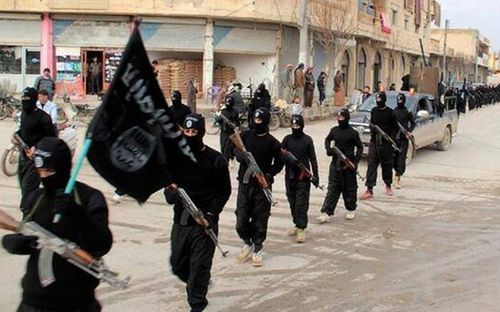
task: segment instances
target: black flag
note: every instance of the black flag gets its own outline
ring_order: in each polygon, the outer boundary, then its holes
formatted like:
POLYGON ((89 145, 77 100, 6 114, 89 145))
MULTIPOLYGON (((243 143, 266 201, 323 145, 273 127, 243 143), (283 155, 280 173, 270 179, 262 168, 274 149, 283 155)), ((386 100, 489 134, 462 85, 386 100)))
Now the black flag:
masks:
POLYGON ((167 166, 180 167, 197 161, 173 118, 151 66, 137 26, 128 42, 120 64, 116 72, 109 89, 88 130, 87 137, 93 141, 87 156, 89 161, 96 171, 114 187, 141 202, 145 202, 151 194, 157 191, 171 182, 166 170, 167 166))

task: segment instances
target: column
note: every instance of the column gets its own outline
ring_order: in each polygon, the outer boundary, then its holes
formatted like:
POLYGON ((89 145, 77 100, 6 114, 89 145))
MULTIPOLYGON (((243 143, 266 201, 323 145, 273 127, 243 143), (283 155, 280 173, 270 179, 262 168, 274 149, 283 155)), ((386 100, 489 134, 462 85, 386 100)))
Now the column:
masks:
POLYGON ((299 58, 298 63, 303 63, 308 65, 309 57, 308 59, 309 53, 308 27, 307 0, 301 0, 299 10, 299 25, 300 29, 299 44, 299 58))
POLYGON ((48 13, 43 13, 42 18, 42 42, 40 66, 40 70, 43 71, 44 68, 48 68, 51 70, 51 74, 54 79, 56 75, 55 60, 55 54, 53 32, 53 21, 48 13))
MULTIPOLYGON (((212 19, 207 19, 206 29, 205 36, 205 45, 203 59, 203 92, 206 93, 208 89, 213 86, 214 59, 214 23, 212 19)), ((208 93, 206 98, 208 100, 208 93)))

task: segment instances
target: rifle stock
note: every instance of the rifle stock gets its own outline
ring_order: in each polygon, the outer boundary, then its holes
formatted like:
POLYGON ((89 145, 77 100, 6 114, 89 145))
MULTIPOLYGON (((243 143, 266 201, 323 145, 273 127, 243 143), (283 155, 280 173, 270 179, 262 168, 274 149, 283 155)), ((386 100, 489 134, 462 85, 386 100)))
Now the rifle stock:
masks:
POLYGON ((282 148, 282 152, 286 159, 287 158, 292 162, 297 163, 299 169, 303 171, 310 180, 310 181, 315 187, 321 189, 319 190, 324 190, 324 186, 320 186, 319 183, 319 179, 313 175, 311 171, 302 163, 297 159, 295 155, 294 155, 290 152, 282 148))

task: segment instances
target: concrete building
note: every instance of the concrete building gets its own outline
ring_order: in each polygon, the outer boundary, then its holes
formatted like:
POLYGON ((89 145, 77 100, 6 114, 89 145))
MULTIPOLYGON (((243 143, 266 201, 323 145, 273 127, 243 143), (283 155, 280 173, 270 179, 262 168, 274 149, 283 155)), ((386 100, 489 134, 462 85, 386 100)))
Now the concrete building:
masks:
MULTIPOLYGON (((446 71, 450 81, 466 79, 471 82, 486 83, 490 72, 490 43, 489 39, 481 35, 478 29, 449 29, 447 36, 447 46, 453 50, 448 54, 450 57, 446 67, 446 71)), ((440 52, 444 50, 444 39, 445 31, 442 29, 431 29, 431 38, 438 43, 440 52)), ((443 63, 441 62, 439 67, 443 68, 443 63)))
MULTIPOLYGON (((197 60, 203 63, 203 77, 199 80, 204 92, 214 84, 213 70, 218 65, 233 66, 236 71, 236 78, 244 83, 251 79, 253 83, 265 82, 276 95, 280 73, 288 63, 295 64, 302 62, 315 65, 315 77, 322 71, 331 71, 330 80, 334 74, 333 69, 341 69, 345 76, 346 95, 365 85, 376 87, 378 80, 387 86, 394 82, 400 88, 402 76, 408 73, 411 65, 424 66, 418 39, 422 39, 426 58, 430 58, 430 27, 440 23, 440 4, 433 0, 282 0, 278 1, 264 0, 257 1, 237 0, 139 0, 135 1, 115 0, 46 1, 32 0, 7 0, 0 3, 0 80, 7 79, 16 83, 18 90, 32 83, 42 68, 50 67, 58 80, 58 94, 85 95, 88 91, 84 73, 90 60, 95 57, 104 65, 102 88, 108 87, 132 27, 134 18, 142 18, 141 31, 150 59, 182 59, 197 60), (354 17, 355 25, 347 39, 340 39, 334 60, 321 44, 318 35, 325 24, 316 22, 312 8, 315 2, 327 7, 335 6, 337 14, 354 17)), ((331 95, 333 87, 330 82, 326 89, 331 95)))

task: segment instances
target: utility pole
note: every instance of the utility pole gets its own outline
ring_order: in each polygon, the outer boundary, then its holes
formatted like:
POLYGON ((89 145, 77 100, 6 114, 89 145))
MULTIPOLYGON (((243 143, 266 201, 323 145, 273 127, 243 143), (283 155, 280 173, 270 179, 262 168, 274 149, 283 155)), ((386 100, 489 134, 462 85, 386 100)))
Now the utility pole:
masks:
POLYGON ((446 19, 445 24, 444 43, 443 65, 443 81, 447 81, 447 65, 446 61, 447 55, 447 38, 449 26, 449 21, 450 20, 446 19))
POLYGON ((308 14, 307 10, 308 6, 308 0, 300 0, 299 15, 300 36, 299 37, 299 63, 303 63, 307 65, 308 63, 309 46, 308 33, 308 14))

